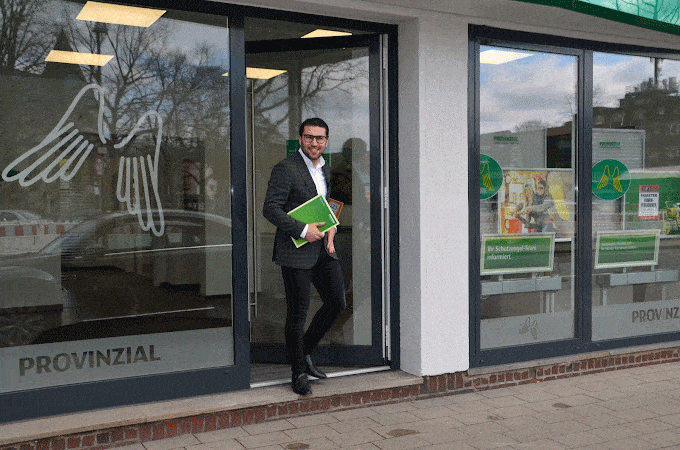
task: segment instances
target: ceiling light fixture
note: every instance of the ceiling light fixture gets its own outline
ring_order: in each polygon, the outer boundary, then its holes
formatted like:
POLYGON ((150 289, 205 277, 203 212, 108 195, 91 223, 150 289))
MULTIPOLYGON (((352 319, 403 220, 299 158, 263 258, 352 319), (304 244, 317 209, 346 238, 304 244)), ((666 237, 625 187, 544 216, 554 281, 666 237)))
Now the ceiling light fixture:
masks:
POLYGON ((304 38, 311 38, 328 37, 345 36, 349 36, 353 33, 337 31, 321 29, 317 29, 301 37, 304 38))
MULTIPOLYGON (((246 67, 246 77, 253 79, 268 79, 273 78, 286 72, 286 70, 270 69, 262 68, 246 67)), ((222 75, 225 76, 229 76, 229 72, 227 72, 222 75)))
POLYGON ((44 60, 51 62, 97 66, 105 66, 113 57, 112 55, 108 55, 67 51, 56 50, 52 50, 44 60))
POLYGON ((499 50, 487 50, 480 53, 480 64, 490 64, 497 65, 502 64, 524 58, 534 55, 532 54, 513 51, 499 50))
POLYGON ((143 27, 149 27, 164 14, 167 10, 161 10, 138 7, 127 6, 88 1, 75 19, 89 21, 143 27))

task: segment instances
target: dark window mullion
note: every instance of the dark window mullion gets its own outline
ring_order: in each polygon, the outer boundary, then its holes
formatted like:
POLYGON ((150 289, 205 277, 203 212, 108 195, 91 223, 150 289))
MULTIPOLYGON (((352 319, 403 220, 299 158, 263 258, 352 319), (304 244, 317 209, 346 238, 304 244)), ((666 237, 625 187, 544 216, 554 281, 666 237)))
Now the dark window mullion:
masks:
MULTIPOLYGON (((250 368, 250 338, 248 314, 248 239, 238 238, 248 235, 248 219, 247 188, 248 184, 247 163, 246 94, 244 14, 240 12, 230 17, 229 29, 230 37, 229 72, 231 123, 230 148, 232 228, 232 252, 233 312, 235 365, 250 368)), ((245 381, 249 384, 249 372, 245 381)))
POLYGON ((591 180, 592 158, 592 125, 593 77, 593 51, 585 50, 580 58, 578 80, 579 78, 579 99, 577 128, 577 212, 577 255, 576 260, 577 268, 576 293, 578 300, 576 307, 579 312, 580 323, 577 324, 577 335, 586 346, 592 342, 592 253, 593 249, 592 240, 592 184, 591 180))
POLYGON ((480 179, 479 170, 480 148, 479 144, 480 126, 480 45, 478 41, 470 38, 468 48, 469 59, 468 64, 468 137, 469 146, 468 157, 468 193, 470 206, 469 211, 469 262, 469 290, 470 304, 469 319, 470 323, 469 332, 470 366, 475 367, 480 365, 481 301, 480 248, 480 179))

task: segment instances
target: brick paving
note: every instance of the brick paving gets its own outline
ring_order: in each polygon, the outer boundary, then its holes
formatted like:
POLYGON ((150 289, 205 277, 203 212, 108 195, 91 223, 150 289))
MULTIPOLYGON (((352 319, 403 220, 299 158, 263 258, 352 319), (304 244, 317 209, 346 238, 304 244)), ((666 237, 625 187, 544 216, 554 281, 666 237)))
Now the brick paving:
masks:
POLYGON ((335 449, 372 450, 401 450, 418 449, 441 450, 561 450, 570 449, 593 450, 625 450, 680 449, 680 363, 673 362, 546 381, 538 381, 509 387, 328 412, 233 427, 220 430, 187 434, 117 448, 124 450, 241 450, 248 449, 271 450, 335 449))

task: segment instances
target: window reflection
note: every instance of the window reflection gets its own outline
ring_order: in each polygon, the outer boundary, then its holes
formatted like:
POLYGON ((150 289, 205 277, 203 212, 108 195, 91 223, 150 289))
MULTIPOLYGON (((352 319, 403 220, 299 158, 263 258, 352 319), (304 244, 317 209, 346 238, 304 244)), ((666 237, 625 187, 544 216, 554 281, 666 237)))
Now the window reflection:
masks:
POLYGON ((574 336, 573 253, 575 242, 574 216, 575 206, 574 120, 576 109, 576 58, 557 54, 482 46, 480 66, 480 129, 481 177, 489 196, 480 202, 480 219, 482 242, 481 348, 501 347, 570 338, 574 336))
POLYGON ((593 216, 595 272, 593 282, 593 338, 597 340, 626 337, 680 330, 680 325, 673 311, 680 305, 680 291, 677 256, 679 248, 680 172, 680 136, 677 131, 680 118, 679 85, 680 63, 673 60, 602 53, 594 53, 593 132, 593 164, 609 159, 620 161, 628 170, 629 187, 618 199, 610 200, 593 197, 593 216), (619 258, 615 263, 602 264, 606 243, 612 234, 631 241, 632 250, 626 255, 619 249, 613 254, 619 258), (646 249, 631 240, 637 236, 646 236, 657 241, 659 248, 652 253, 652 260, 641 258, 646 249))
MULTIPOLYGON (((0 347, 30 350, 30 345, 227 327, 231 327, 231 242, 229 152, 228 32, 225 17, 103 4, 24 0, 3 3, 2 24, 19 23, 9 40, 16 45, 0 45, 0 305, 0 347), (107 55, 107 61, 74 61, 73 56, 107 55)), ((195 354, 192 364, 233 364, 233 348, 217 354, 195 354)))

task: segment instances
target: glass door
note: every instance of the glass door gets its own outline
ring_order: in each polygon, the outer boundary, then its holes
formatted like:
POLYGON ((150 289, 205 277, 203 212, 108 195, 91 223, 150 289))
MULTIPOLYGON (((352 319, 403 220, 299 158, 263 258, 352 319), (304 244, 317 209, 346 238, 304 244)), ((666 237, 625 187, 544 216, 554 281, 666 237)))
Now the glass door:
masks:
MULTIPOLYGON (((275 164, 298 150, 298 128, 303 119, 321 116, 329 125, 329 142, 324 157, 332 169, 330 198, 343 203, 338 215, 339 223, 336 246, 345 280, 348 306, 322 341, 314 356, 316 364, 331 364, 335 367, 380 365, 384 363, 382 290, 374 275, 382 278, 381 258, 373 256, 381 254, 381 225, 379 205, 382 179, 380 157, 371 159, 371 152, 380 153, 380 121, 373 120, 380 115, 379 101, 373 101, 376 90, 380 90, 380 71, 380 36, 367 36, 249 42, 246 46, 247 98, 250 186, 249 199, 252 221, 249 239, 251 276, 250 293, 251 344, 253 368, 252 383, 276 377, 262 372, 272 371, 287 376, 289 369, 285 364, 284 331, 286 303, 280 267, 272 262, 275 227, 262 216, 262 206, 271 171, 275 164)), ((314 289, 308 323, 322 302, 314 289)))

